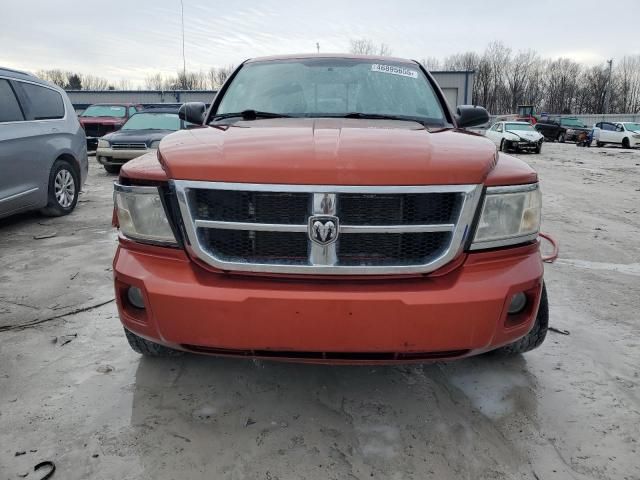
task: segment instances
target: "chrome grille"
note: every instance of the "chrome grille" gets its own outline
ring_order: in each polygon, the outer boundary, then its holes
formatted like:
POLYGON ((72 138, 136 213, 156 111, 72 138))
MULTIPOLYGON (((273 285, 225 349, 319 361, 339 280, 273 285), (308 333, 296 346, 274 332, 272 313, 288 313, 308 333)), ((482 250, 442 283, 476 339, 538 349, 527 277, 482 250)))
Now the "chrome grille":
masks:
POLYGON ((329 186, 246 184, 188 181, 172 181, 178 197, 191 253, 215 268, 226 270, 284 273, 334 274, 354 274, 423 273, 433 271, 451 260, 461 251, 480 197, 481 185, 423 186, 329 186), (337 239, 328 245, 321 245, 311 239, 311 216, 331 217, 337 225, 337 239))
POLYGON ((141 143, 135 142, 137 143, 113 143, 111 146, 112 149, 117 150, 143 150, 147 148, 145 143, 143 142, 139 142, 141 143))

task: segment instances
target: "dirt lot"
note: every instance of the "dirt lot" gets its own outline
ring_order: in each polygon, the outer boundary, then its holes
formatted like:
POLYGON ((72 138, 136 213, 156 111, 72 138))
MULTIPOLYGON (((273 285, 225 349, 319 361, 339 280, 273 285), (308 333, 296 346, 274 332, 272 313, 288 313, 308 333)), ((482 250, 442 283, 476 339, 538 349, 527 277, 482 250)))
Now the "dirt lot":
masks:
POLYGON ((54 479, 365 479, 640 479, 640 153, 612 148, 579 149, 570 144, 545 144, 543 155, 521 155, 539 171, 544 193, 544 230, 554 235, 561 243, 561 259, 546 269, 553 327, 570 330, 570 336, 551 333, 543 347, 520 358, 507 359, 491 355, 456 362, 406 367, 341 367, 307 366, 192 356, 163 360, 143 359, 129 349, 116 315, 111 284, 111 262, 116 240, 110 226, 112 177, 105 174, 91 157, 90 178, 74 215, 49 220, 32 213, 0 222, 0 480, 42 477, 31 469, 40 461, 52 460, 58 465, 54 479))

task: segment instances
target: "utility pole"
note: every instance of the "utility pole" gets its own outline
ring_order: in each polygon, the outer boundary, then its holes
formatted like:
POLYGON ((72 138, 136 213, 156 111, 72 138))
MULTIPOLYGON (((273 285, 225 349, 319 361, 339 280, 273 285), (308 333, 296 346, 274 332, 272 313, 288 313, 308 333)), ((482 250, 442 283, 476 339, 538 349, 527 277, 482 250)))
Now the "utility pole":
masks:
POLYGON ((182 45, 183 67, 183 88, 185 87, 186 79, 186 66, 185 47, 185 43, 184 20, 184 9, 183 0, 180 0, 181 6, 181 14, 182 36, 182 45))
POLYGON ((608 67, 609 73, 608 71, 608 76, 607 87, 605 93, 605 107, 604 112, 605 114, 609 113, 612 88, 611 84, 612 74, 612 67, 613 59, 607 60, 608 67))
POLYGON ((317 53, 320 53, 320 46, 319 42, 316 43, 317 53))

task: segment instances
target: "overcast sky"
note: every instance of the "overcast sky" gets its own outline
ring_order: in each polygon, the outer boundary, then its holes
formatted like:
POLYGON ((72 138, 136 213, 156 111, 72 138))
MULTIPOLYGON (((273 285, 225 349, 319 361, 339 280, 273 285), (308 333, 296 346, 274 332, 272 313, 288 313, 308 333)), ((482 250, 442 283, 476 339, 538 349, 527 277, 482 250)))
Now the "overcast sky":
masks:
MULTIPOLYGON (((514 50, 534 49, 546 57, 565 56, 591 64, 640 52, 637 22, 640 17, 640 0, 591 1, 547 0, 454 0, 442 1, 412 0, 324 0, 310 1, 246 0, 228 1, 184 0, 187 70, 207 70, 212 66, 235 64, 249 57, 285 53, 314 52, 319 41, 321 52, 348 52, 350 39, 367 38, 388 44, 396 56, 420 59, 431 56, 442 58, 454 53, 470 50, 481 51, 492 40, 501 40, 514 50)), ((180 0, 105 0, 98 2, 63 0, 2 1, 0 8, 0 65, 32 71, 57 68, 106 77, 113 82, 125 77, 136 87, 151 73, 174 74, 182 65, 180 0)))

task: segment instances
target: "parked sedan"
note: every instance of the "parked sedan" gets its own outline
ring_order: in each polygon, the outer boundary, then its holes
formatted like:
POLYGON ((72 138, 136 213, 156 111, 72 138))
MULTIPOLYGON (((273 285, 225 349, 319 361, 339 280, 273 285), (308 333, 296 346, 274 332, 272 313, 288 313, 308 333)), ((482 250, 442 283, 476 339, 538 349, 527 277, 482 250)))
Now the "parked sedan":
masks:
POLYGON ((511 122, 503 121, 496 123, 486 131, 485 136, 491 140, 498 146, 501 151, 516 150, 521 150, 532 151, 539 154, 541 151, 543 141, 543 137, 529 122, 511 122))
POLYGON ((99 139, 96 155, 98 162, 102 164, 108 173, 118 173, 121 166, 128 161, 156 149, 162 138, 175 131, 186 128, 186 124, 178 116, 178 108, 163 109, 157 108, 135 113, 122 127, 119 131, 108 134, 99 139))
POLYGON ((634 122, 600 122, 595 124, 593 136, 597 146, 601 147, 607 144, 616 144, 621 145, 625 148, 630 148, 640 146, 640 123, 634 122))
POLYGON ((88 166, 85 134, 79 123, 72 104, 64 90, 31 74, 0 68, 0 218, 23 211, 38 209, 47 216, 59 216, 68 214, 75 208, 80 190, 87 176, 88 166))

